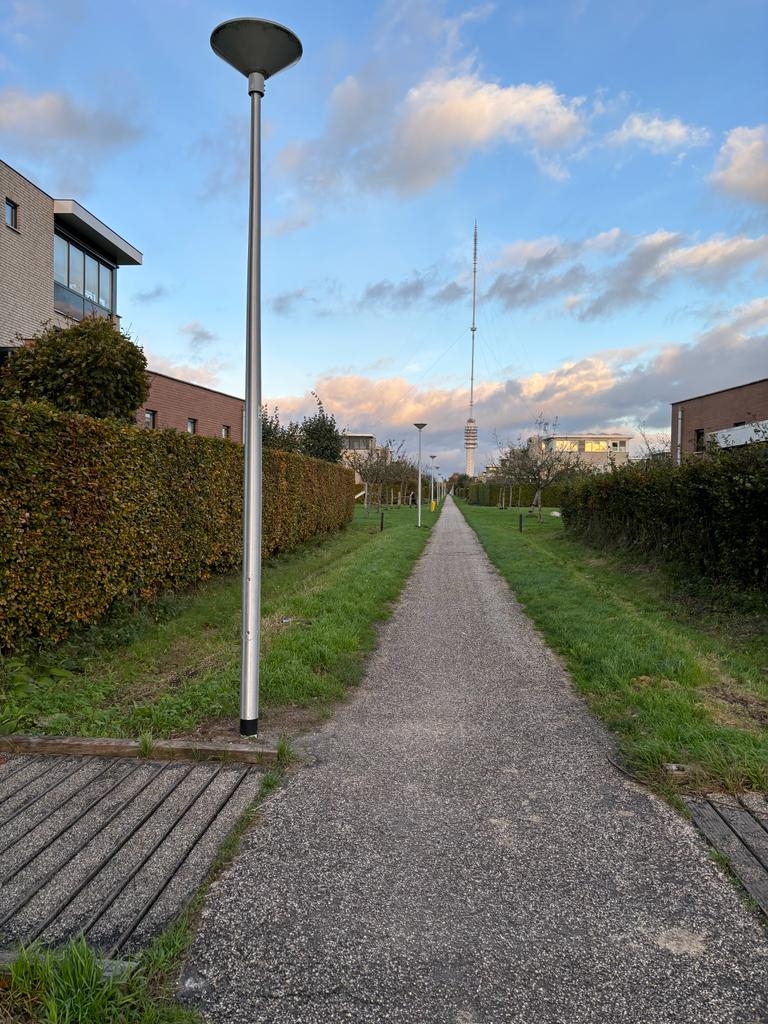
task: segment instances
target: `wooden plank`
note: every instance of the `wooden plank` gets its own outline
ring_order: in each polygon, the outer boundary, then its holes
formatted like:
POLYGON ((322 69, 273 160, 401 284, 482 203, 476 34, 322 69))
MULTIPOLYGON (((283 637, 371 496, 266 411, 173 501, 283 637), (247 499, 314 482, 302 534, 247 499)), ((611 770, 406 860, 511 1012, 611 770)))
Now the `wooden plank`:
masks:
POLYGON ((738 797, 739 803, 749 811, 766 830, 768 830, 768 797, 762 793, 750 792, 745 792, 738 797))
POLYGON ((767 872, 768 870, 768 833, 753 815, 733 797, 718 797, 708 797, 709 802, 749 849, 767 872))
POLYGON ((768 914, 768 873, 709 802, 704 799, 687 798, 686 802, 690 810, 695 823, 710 843, 722 854, 726 856, 732 869, 749 893, 765 913, 768 914))
MULTIPOLYGON (((15 754, 53 754, 122 757, 142 757, 140 742, 132 740, 103 738, 32 736, 12 734, 0 737, 0 752, 15 754)), ((263 746, 256 746, 252 743, 216 743, 181 740, 158 740, 153 742, 147 760, 216 760, 257 765, 270 765, 277 763, 277 750, 263 746)))

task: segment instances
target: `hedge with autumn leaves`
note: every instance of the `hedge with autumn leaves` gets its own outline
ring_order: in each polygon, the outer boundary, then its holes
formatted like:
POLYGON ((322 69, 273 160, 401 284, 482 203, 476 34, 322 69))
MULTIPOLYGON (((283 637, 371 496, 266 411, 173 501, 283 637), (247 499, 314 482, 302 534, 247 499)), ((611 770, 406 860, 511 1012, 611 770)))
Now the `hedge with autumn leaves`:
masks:
MULTIPOLYGON (((233 442, 166 431, 151 431, 56 411, 46 404, 0 403, 0 649, 13 650, 29 642, 59 640, 75 628, 98 621, 118 599, 150 601, 162 593, 182 589, 215 574, 232 571, 241 564, 243 448, 233 442)), ((352 518, 355 477, 349 469, 296 454, 265 450, 263 473, 263 555, 288 550, 318 534, 337 530, 352 518)))
POLYGON ((564 490, 561 506, 565 527, 590 544, 634 550, 661 561, 677 564, 694 573, 742 589, 768 589, 768 445, 756 444, 737 449, 726 449, 686 459, 679 468, 668 461, 631 464, 609 473, 591 476, 564 490))

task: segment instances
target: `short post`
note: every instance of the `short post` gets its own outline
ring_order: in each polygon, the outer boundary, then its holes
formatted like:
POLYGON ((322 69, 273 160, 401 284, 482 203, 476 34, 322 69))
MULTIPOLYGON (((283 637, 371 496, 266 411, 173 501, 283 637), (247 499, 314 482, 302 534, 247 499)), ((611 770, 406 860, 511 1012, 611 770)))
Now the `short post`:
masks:
POLYGON ((383 532, 384 528, 384 512, 382 511, 380 515, 380 532, 383 532))
POLYGON ((523 515, 521 512, 519 515, 519 532, 523 533, 523 515))

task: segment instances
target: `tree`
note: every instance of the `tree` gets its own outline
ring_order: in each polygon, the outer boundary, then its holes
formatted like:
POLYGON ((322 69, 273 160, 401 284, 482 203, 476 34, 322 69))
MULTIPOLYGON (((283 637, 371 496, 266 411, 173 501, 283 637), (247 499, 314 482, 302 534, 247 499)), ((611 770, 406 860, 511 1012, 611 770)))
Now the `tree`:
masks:
POLYGON ((335 417, 326 413, 322 402, 316 393, 311 392, 317 404, 317 411, 313 416, 304 418, 301 425, 299 447, 301 452, 305 455, 334 463, 340 462, 343 448, 343 440, 341 434, 336 425, 335 417))
POLYGON ((149 382, 146 371, 146 359, 142 350, 108 318, 87 317, 66 328, 51 327, 13 350, 0 372, 0 397, 23 401, 46 401, 62 411, 78 413, 100 419, 109 418, 124 422, 133 422, 136 410, 145 402, 149 394, 149 382))
POLYGON ((536 421, 536 433, 525 440, 519 437, 516 445, 507 445, 500 456, 495 477, 503 484, 516 485, 533 485, 534 496, 530 506, 541 508, 542 493, 545 488, 564 481, 585 470, 577 453, 546 442, 557 432, 557 419, 550 423, 540 415, 536 421))
POLYGON ((300 451, 300 434, 301 428, 297 422, 290 421, 285 426, 280 423, 278 410, 276 406, 270 416, 266 405, 262 410, 261 422, 262 438, 262 444, 264 448, 276 449, 291 452, 300 451))

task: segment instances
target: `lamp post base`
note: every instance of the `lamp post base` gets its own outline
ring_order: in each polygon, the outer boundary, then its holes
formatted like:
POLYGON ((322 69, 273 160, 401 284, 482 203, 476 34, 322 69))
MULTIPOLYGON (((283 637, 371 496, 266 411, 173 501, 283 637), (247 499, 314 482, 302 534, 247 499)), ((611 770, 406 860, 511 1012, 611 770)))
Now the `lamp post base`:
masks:
POLYGON ((240 735, 246 737, 256 736, 258 733, 258 718, 253 719, 240 719, 240 735))

